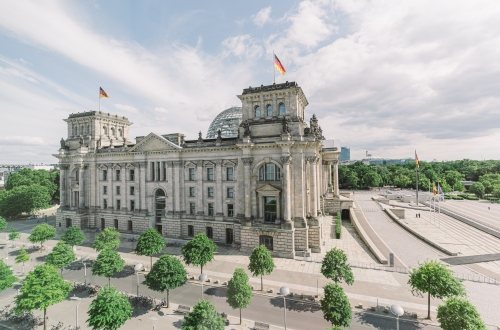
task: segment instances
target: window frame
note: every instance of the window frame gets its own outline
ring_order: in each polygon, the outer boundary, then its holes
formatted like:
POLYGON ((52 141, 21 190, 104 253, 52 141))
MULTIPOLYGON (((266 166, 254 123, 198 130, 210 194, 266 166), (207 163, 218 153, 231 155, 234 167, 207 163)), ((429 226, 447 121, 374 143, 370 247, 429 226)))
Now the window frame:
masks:
POLYGON ((235 190, 234 187, 230 186, 232 187, 226 187, 226 198, 230 199, 234 199, 235 197, 234 198, 235 194, 235 190))
POLYGON ((206 226, 206 235, 208 238, 213 240, 213 227, 209 226, 206 226))
POLYGON ((226 207, 227 211, 227 216, 230 217, 234 217, 234 204, 232 203, 228 203, 226 207))
POLYGON ((266 116, 268 117, 272 117, 273 115, 273 108, 271 104, 267 104, 266 107, 266 116))
POLYGON ((234 181, 234 167, 232 166, 228 166, 230 167, 226 167, 226 181, 234 181))
POLYGON ((215 188, 213 186, 209 186, 208 188, 207 186, 207 198, 214 198, 215 192, 215 188))
POLYGON ((259 235, 259 245, 264 245, 269 251, 273 251, 274 246, 273 237, 268 235, 259 235))
POLYGON ((209 202, 208 204, 207 202, 207 215, 213 217, 214 215, 214 204, 213 202, 209 202))
POLYGON ((211 181, 209 182, 215 181, 215 174, 214 167, 207 167, 206 170, 206 181, 211 181))

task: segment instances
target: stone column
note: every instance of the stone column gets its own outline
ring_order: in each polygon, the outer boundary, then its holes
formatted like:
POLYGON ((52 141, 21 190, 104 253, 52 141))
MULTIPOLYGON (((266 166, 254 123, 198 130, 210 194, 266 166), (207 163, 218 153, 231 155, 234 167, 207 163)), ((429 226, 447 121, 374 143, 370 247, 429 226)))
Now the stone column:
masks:
POLYGON ((66 182, 67 180, 66 175, 68 167, 67 165, 61 165, 60 168, 60 206, 65 207, 67 202, 66 199, 66 192, 67 194, 66 182))
POLYGON ((197 215, 202 216, 204 215, 203 194, 203 161, 199 161, 197 162, 196 163, 196 179, 197 183, 196 200, 196 210, 197 215))
POLYGON ((185 183, 185 170, 183 161, 179 161, 179 192, 178 196, 180 201, 180 212, 186 214, 187 212, 186 202, 185 183))
POLYGON ((123 166, 121 172, 121 186, 120 190, 121 196, 120 195, 121 203, 121 209, 128 209, 128 190, 127 192, 128 185, 126 184, 127 176, 127 172, 128 170, 126 166, 123 166))
POLYGON ((334 175, 333 182, 333 191, 335 196, 339 196, 339 186, 338 167, 338 160, 334 160, 333 163, 333 177, 334 175))
POLYGON ((107 185, 107 190, 108 188, 107 195, 107 207, 113 209, 114 207, 114 190, 113 179, 115 175, 115 170, 116 170, 113 165, 114 164, 109 164, 108 168, 107 185))
POLYGON ((332 177, 333 165, 331 161, 329 162, 328 163, 328 192, 333 192, 333 179, 332 177))
POLYGON ((166 181, 167 179, 166 197, 167 195, 166 202, 166 211, 168 215, 170 215, 174 213, 175 209, 174 200, 175 200, 175 196, 174 177, 174 165, 172 161, 168 161, 167 164, 167 168, 166 172, 167 176, 166 181))
POLYGON ((283 205, 284 203, 283 212, 283 218, 285 223, 291 223, 291 204, 290 187, 291 187, 290 180, 291 182, 290 173, 290 168, 291 156, 281 156, 281 160, 283 167, 283 205))
POLYGON ((143 162, 138 163, 139 169, 139 186, 138 184, 139 190, 139 210, 147 210, 146 201, 146 180, 147 162, 145 161, 143 162))
POLYGON ((245 207, 244 208, 245 220, 250 220, 251 218, 251 165, 253 161, 253 158, 249 157, 245 158, 242 159, 242 160, 244 164, 244 203, 245 207))
POLYGON ((180 214, 180 201, 181 197, 180 186, 180 169, 181 161, 174 161, 172 162, 173 168, 173 183, 172 183, 174 187, 174 191, 172 196, 174 205, 174 214, 180 214))
POLYGON ((84 185, 84 177, 85 165, 81 165, 80 167, 79 174, 79 193, 78 208, 84 208, 85 206, 85 199, 84 192, 85 194, 84 185))
POLYGON ((217 160, 215 161, 216 165, 216 170, 215 177, 216 181, 215 194, 216 199, 215 202, 215 213, 216 217, 220 217, 221 219, 219 220, 222 220, 223 214, 223 192, 222 179, 223 175, 222 170, 222 162, 221 160, 217 160))
POLYGON ((310 212, 312 217, 317 217, 318 210, 318 206, 317 183, 317 158, 315 157, 310 157, 308 158, 308 162, 310 165, 310 176, 309 174, 310 182, 310 191, 309 189, 311 203, 310 204, 310 212))

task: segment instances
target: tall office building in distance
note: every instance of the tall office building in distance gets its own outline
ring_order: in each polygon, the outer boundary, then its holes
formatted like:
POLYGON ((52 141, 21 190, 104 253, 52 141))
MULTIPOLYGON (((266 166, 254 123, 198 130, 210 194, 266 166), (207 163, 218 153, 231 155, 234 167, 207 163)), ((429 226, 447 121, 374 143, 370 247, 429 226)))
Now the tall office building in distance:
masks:
POLYGON ((350 161, 350 148, 345 147, 341 147, 340 158, 340 160, 341 162, 346 161, 350 161))

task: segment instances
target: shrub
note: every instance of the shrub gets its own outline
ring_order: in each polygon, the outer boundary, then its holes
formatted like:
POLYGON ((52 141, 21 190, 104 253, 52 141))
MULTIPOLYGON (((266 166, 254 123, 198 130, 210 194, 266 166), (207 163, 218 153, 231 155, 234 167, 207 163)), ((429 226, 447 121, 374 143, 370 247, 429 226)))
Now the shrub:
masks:
POLYGON ((340 239, 341 238, 342 222, 340 214, 341 213, 337 213, 335 229, 336 239, 340 239))

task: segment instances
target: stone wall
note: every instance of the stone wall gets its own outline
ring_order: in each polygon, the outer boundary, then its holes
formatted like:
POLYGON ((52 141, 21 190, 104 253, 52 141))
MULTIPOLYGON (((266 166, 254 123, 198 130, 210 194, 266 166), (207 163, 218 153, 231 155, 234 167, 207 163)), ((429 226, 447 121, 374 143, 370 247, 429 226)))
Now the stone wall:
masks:
POLYGON ((306 251, 308 248, 308 229, 306 228, 295 228, 294 236, 295 242, 295 251, 306 251))
POLYGON ((321 227, 319 226, 310 226, 308 232, 309 244, 309 248, 310 248, 312 252, 319 253, 321 252, 321 243, 320 239, 321 235, 321 227))
POLYGON ((241 251, 249 253, 257 246, 259 245, 259 239, 260 235, 265 235, 273 237, 273 251, 271 251, 273 256, 293 259, 295 255, 294 233, 294 229, 288 230, 260 228, 245 226, 241 226, 241 251))

